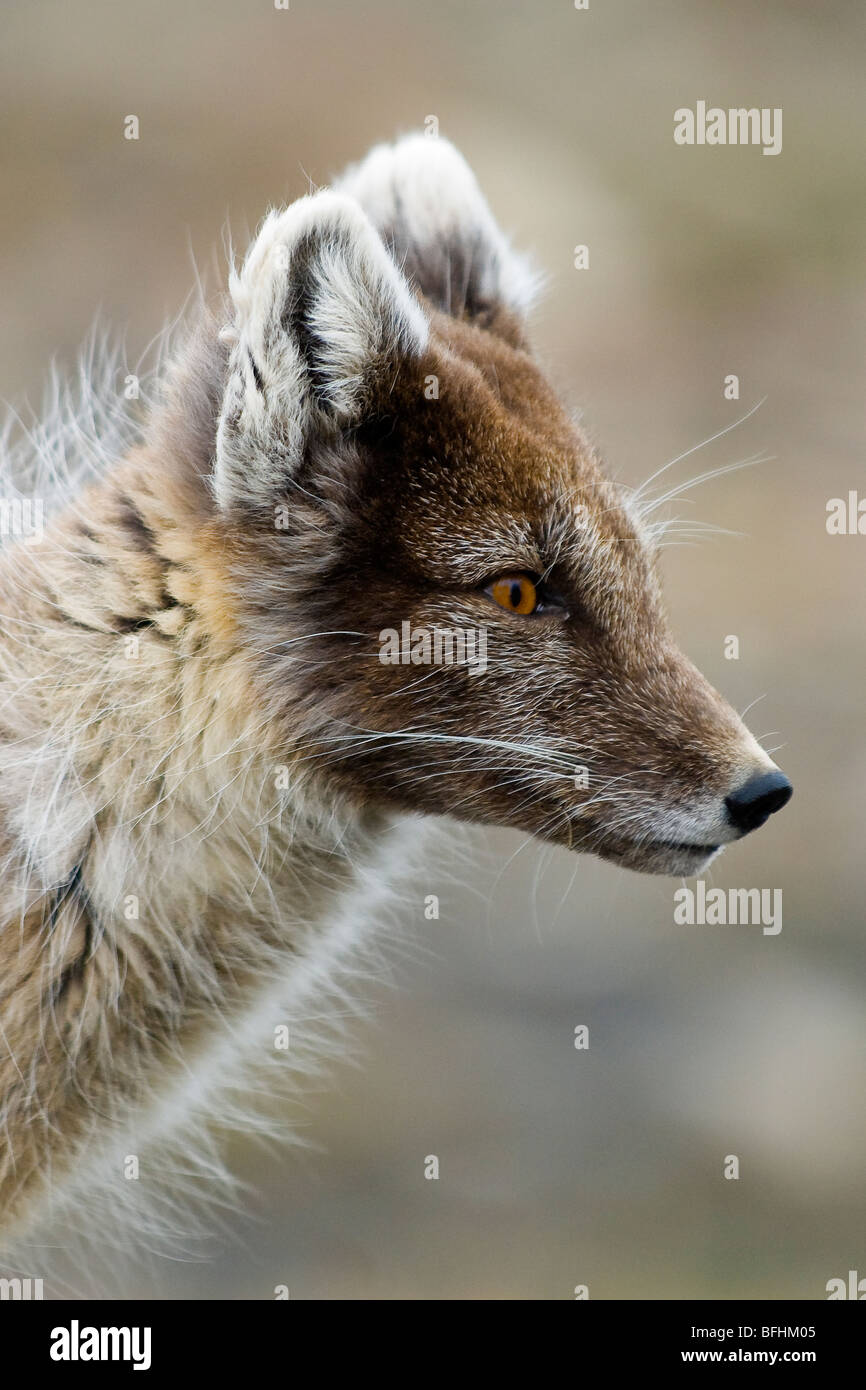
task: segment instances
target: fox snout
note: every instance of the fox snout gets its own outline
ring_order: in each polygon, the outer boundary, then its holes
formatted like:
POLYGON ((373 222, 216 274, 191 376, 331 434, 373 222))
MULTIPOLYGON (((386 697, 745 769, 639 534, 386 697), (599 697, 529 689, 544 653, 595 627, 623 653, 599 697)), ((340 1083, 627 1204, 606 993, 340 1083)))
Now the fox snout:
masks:
POLYGON ((717 760, 714 750, 703 750, 695 739, 675 753, 658 756, 658 749, 646 744, 637 745, 626 758, 596 764, 579 799, 569 810, 567 838, 555 833, 553 837, 572 848, 588 850, 623 867, 643 872, 683 876, 699 873, 726 847, 761 827, 790 800, 793 789, 786 775, 762 752, 743 725, 739 727, 751 751, 746 765, 740 756, 732 773, 729 759, 717 760))
POLYGON ((635 846, 631 854, 609 855, 628 866, 646 871, 681 875, 701 872, 728 843, 733 843, 763 826, 771 815, 783 808, 792 797, 793 787, 782 771, 772 765, 770 771, 764 768, 751 774, 722 799, 722 804, 717 811, 718 830, 711 828, 700 830, 700 820, 693 833, 701 838, 654 842, 650 837, 643 845, 635 846))
MULTIPOLYGON (((761 826, 792 797, 792 783, 763 750, 738 715, 667 637, 654 646, 659 658, 656 671, 642 682, 623 664, 608 672, 600 687, 615 706, 611 724, 617 730, 591 766, 582 802, 574 807, 571 818, 584 846, 627 868, 646 872, 686 876, 701 872, 719 852, 761 826)), ((655 645, 648 634, 647 650, 655 645)))
POLYGON ((754 773, 727 795, 715 797, 715 803, 703 801, 696 807, 659 808, 645 817, 646 825, 641 830, 639 821, 633 823, 628 831, 618 829, 616 820, 610 830, 600 827, 596 834, 596 843, 591 846, 599 856, 638 871, 679 876, 687 876, 702 872, 725 847, 764 825, 769 817, 790 801, 793 789, 787 777, 779 769, 754 773))

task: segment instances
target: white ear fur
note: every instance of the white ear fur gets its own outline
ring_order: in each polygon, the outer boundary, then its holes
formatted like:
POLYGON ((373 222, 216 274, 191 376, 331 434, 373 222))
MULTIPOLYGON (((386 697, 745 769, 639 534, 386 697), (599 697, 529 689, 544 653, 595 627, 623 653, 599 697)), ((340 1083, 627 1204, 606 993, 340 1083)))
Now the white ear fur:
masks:
POLYGON ((353 198, 324 190, 268 215, 240 271, 232 271, 228 288, 237 314, 220 336, 230 346, 229 375, 218 425, 214 487, 221 506, 240 496, 252 501, 270 503, 281 482, 299 465, 311 429, 336 430, 360 422, 366 390, 377 372, 393 367, 401 356, 421 354, 428 340, 428 320, 371 223, 353 198))
POLYGON ((349 168, 333 186, 357 199, 392 251, 396 262, 438 308, 454 314, 467 313, 471 318, 501 306, 523 316, 536 296, 540 280, 526 259, 512 250, 494 218, 471 170, 459 151, 445 138, 413 133, 391 145, 375 146, 362 162, 349 168))

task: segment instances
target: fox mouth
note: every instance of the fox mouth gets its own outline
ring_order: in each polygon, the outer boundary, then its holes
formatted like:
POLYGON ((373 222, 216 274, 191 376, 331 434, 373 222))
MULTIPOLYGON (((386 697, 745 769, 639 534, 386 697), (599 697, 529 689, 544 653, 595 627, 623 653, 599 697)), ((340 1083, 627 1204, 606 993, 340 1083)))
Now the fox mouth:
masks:
POLYGON ((714 854, 722 847, 718 844, 708 845, 684 842, 658 840, 651 842, 645 847, 650 849, 654 848, 665 850, 670 850, 699 857, 708 856, 714 854))
POLYGON ((602 858, 616 863, 620 866, 641 872, 675 876, 691 876, 704 869, 723 847, 718 843, 708 844, 668 840, 628 840, 610 838, 597 847, 596 853, 602 858))

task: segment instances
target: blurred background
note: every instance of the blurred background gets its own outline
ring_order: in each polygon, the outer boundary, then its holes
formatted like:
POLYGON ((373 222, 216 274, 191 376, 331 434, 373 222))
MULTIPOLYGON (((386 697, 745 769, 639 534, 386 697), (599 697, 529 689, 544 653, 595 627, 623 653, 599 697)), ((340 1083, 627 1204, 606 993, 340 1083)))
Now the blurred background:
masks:
POLYGON ((863 453, 865 12, 860 4, 806 0, 596 0, 582 13, 568 0, 353 0, 293 0, 287 12, 267 0, 83 0, 34 4, 3 3, 0 394, 38 401, 51 358, 70 364, 97 311, 123 331, 132 360, 182 304, 200 266, 224 272, 225 223, 240 247, 269 205, 297 197, 379 142, 435 117, 471 162, 499 220, 550 276, 533 328, 538 353, 620 477, 632 484, 764 402, 744 425, 671 470, 674 480, 763 451, 772 461, 705 485, 679 511, 740 533, 666 551, 665 581, 673 623, 688 654, 742 711, 796 784, 790 808, 712 868, 715 886, 782 888, 785 926, 774 938, 753 927, 674 926, 672 880, 644 878, 504 834, 458 833, 460 852, 433 855, 401 909, 393 982, 363 989, 373 1018, 355 1029, 349 1054, 289 1117, 314 1149, 265 1156, 235 1138, 231 1160, 253 1187, 204 1264, 162 1263, 109 1278, 94 1258, 87 1283, 98 1294, 167 1298, 270 1298, 277 1283, 309 1299, 567 1299, 584 1283, 593 1298, 824 1298, 827 1279, 866 1268, 866 1018, 864 1014, 864 537, 827 535, 826 501, 866 487, 863 453), (710 105, 784 108, 783 151, 675 146, 672 113, 701 99, 710 105), (427 893, 441 896, 440 920, 423 919, 427 893), (589 270, 572 268, 576 243, 590 247, 589 270), (724 377, 739 376, 740 401, 723 398, 724 377), (139 116, 140 140, 122 138, 126 115, 139 116), (424 1180, 424 1158, 439 1156, 440 1180, 424 1180), (740 1157, 739 1181, 722 1176, 727 1154, 740 1157), (576 1025, 589 1026, 589 1050, 573 1048, 576 1025), (739 636, 740 660, 725 660, 726 636, 739 636))

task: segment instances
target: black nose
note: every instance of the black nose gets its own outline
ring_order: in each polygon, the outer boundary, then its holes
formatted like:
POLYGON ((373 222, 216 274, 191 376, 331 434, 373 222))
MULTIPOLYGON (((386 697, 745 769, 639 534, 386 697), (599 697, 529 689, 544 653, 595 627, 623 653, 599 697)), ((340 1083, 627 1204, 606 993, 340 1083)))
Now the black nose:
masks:
POLYGON ((792 785, 779 770, 760 774, 752 778, 724 800, 729 817, 734 826, 744 834, 756 829, 765 823, 769 816, 779 810, 789 801, 793 790, 792 785))

